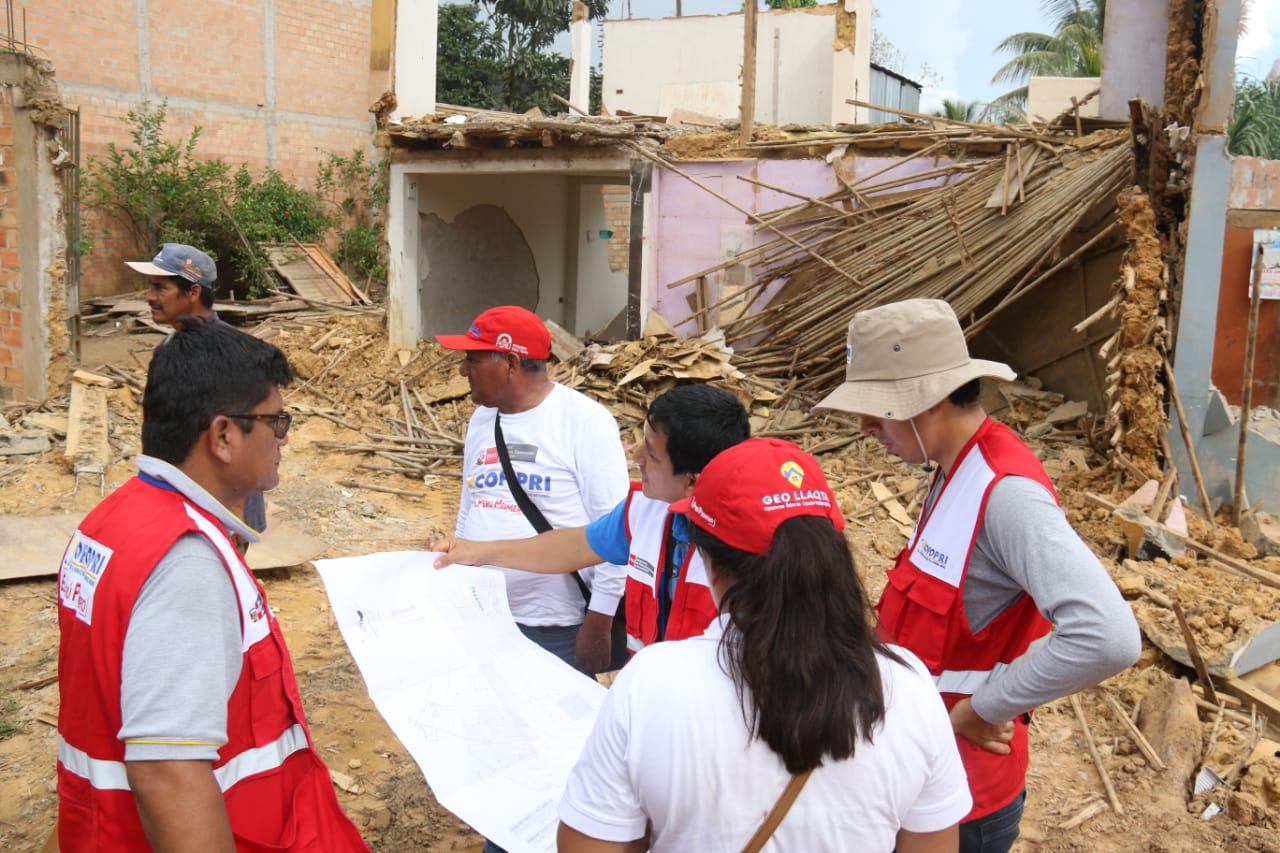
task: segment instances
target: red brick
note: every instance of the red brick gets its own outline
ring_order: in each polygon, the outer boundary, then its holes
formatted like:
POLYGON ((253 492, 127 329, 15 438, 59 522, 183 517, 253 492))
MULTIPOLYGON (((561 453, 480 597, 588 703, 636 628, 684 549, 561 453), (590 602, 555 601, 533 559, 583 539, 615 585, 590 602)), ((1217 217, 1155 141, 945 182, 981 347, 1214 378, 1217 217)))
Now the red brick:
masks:
POLYGON ((13 363, 13 353, 8 347, 0 347, 0 365, 5 365, 13 363))

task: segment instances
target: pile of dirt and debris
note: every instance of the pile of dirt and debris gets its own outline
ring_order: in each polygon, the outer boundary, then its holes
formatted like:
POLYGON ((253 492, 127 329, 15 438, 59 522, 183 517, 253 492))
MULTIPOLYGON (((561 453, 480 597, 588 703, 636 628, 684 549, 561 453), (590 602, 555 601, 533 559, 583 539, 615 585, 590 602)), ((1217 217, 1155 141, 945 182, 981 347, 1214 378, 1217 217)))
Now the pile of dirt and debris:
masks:
MULTIPOLYGON (((1091 690, 1040 709, 1035 718, 1028 804, 1018 851, 1270 850, 1280 821, 1274 727, 1269 728, 1265 686, 1250 685, 1228 669, 1242 643, 1266 630, 1280 609, 1280 592, 1258 578, 1280 578, 1280 560, 1253 556, 1234 528, 1220 520, 1214 528, 1188 507, 1189 535, 1223 560, 1192 548, 1177 558, 1138 559, 1130 550, 1130 531, 1113 510, 1131 495, 1126 472, 1100 454, 1109 431, 1102 415, 1027 384, 984 390, 987 407, 1025 436, 1059 484, 1065 510, 1128 596, 1150 641, 1138 666, 1091 690), (1185 653, 1189 645, 1171 605, 1181 604, 1192 641, 1211 672, 1209 692, 1185 653), (1203 777, 1200 793, 1185 793, 1203 777)), ((331 315, 318 323, 280 314, 252 330, 284 348, 299 374, 287 402, 299 415, 283 458, 281 487, 268 496, 272 514, 328 542, 327 557, 425 547, 454 524, 459 448, 472 407, 454 354, 424 341, 410 351, 389 346, 378 317, 331 315)), ((874 595, 911 529, 922 484, 920 471, 889 458, 876 442, 861 440, 851 423, 808 416, 809 400, 791 383, 755 378, 714 335, 702 341, 659 336, 606 346, 561 340, 569 349, 555 376, 608 404, 632 437, 651 398, 678 381, 710 381, 732 390, 749 407, 757 431, 784 435, 816 450, 840 499, 860 571, 874 595)), ((266 572, 263 579, 288 637, 317 743, 340 785, 342 802, 376 850, 477 850, 481 839, 437 805, 417 769, 371 704, 329 611, 319 577, 306 566, 266 572)), ((53 820, 56 700, 56 594, 50 565, 45 576, 0 585, 0 696, 0 844, 12 850, 38 850, 53 820)), ((78 487, 65 447, 70 398, 5 411, 11 429, 42 432, 49 449, 0 457, 0 514, 27 519, 94 506, 98 489, 78 487)), ((107 490, 129 478, 140 425, 137 394, 151 340, 128 336, 136 348, 95 363, 93 342, 84 360, 90 372, 107 378, 107 490)))

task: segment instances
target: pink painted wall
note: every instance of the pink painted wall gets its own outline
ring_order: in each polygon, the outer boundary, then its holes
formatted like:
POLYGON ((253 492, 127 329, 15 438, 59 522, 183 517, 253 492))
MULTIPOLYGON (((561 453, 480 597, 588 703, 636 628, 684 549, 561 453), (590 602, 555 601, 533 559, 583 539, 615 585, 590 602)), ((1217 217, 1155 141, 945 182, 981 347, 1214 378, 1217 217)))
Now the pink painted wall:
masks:
MULTIPOLYGON (((668 284, 711 267, 754 246, 772 242, 777 236, 774 232, 748 223, 744 214, 681 175, 655 167, 652 186, 652 226, 648 290, 650 308, 657 311, 683 335, 697 334, 688 299, 697 287, 693 281, 669 289, 668 284)), ((753 213, 767 213, 802 200, 737 178, 741 175, 811 197, 820 197, 840 187, 833 166, 824 160, 727 160, 679 163, 681 169, 706 186, 753 213)), ((854 183, 893 164, 896 158, 872 158, 850 155, 836 162, 847 182, 854 183)), ((748 263, 712 274, 707 279, 709 302, 716 303, 724 285, 750 284, 757 271, 748 263)), ((869 181, 867 186, 934 168, 939 164, 933 158, 908 160, 869 181)), ((752 304, 757 308, 767 304, 784 282, 773 282, 752 304)), ((934 182, 926 181, 894 189, 899 191, 934 182)))

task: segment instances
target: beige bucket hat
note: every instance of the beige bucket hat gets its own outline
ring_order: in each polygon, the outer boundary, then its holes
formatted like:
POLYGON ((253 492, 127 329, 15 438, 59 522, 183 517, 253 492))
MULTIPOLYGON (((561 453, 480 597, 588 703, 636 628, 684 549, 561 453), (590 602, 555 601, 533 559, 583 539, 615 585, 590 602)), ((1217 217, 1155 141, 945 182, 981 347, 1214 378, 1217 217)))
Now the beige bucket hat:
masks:
POLYGON ((943 400, 953 391, 973 379, 986 376, 1010 382, 1017 373, 1002 363, 971 358, 958 320, 947 301, 933 299, 910 299, 855 313, 848 326, 846 381, 814 407, 813 411, 836 410, 896 420, 908 420, 943 400))

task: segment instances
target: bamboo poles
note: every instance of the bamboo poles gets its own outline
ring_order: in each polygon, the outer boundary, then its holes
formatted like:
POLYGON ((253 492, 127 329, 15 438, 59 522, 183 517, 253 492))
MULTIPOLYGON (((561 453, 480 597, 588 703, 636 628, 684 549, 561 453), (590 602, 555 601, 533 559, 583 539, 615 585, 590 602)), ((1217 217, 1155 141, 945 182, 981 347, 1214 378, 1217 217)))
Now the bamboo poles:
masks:
MULTIPOLYGON (((907 297, 945 298, 967 322, 970 335, 988 321, 994 312, 1025 296, 1057 270, 1094 250, 1113 230, 1107 227, 1079 248, 1061 255, 1061 246, 1067 236, 1093 219, 1100 204, 1120 191, 1127 177, 1129 152, 1121 138, 1093 145, 1084 156, 1067 147, 1060 157, 1041 157, 1021 180, 1023 199, 1009 204, 1006 214, 986 204, 1009 185, 1002 158, 961 164, 970 176, 956 184, 924 190, 904 202, 855 222, 840 206, 856 197, 854 187, 802 202, 756 220, 773 224, 784 218, 804 228, 790 230, 793 240, 776 239, 756 247, 749 256, 756 289, 785 283, 769 304, 724 326, 727 342, 755 344, 740 356, 742 368, 765 377, 790 376, 795 364, 803 365, 796 392, 815 395, 843 373, 843 340, 848 319, 856 310, 907 297), (822 263, 814 263, 812 248, 820 244, 822 263), (798 251, 794 241, 801 240, 809 251, 798 251)), ((919 173, 857 188, 862 197, 920 180, 919 173)), ((928 170, 935 179, 953 170, 935 165, 928 170)))

